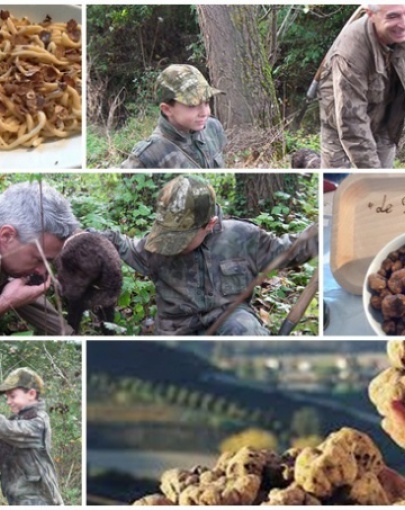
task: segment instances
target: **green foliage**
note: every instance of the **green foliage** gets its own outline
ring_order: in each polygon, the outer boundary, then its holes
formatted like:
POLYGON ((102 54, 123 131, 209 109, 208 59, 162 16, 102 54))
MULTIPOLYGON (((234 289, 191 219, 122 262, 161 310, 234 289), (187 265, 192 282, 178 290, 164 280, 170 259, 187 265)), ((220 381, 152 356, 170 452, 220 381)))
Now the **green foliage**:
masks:
POLYGON ((106 168, 110 166, 116 166, 113 162, 112 155, 110 154, 109 141, 103 130, 97 127, 89 126, 87 133, 86 147, 87 153, 87 166, 90 168, 106 168))
POLYGON ((245 447, 249 447, 260 450, 261 449, 266 449, 277 450, 278 442, 275 435, 267 431, 255 428, 250 428, 231 436, 222 441, 219 448, 221 452, 236 452, 245 447))
MULTIPOLYGON (((173 178, 173 174, 141 173, 124 174, 118 173, 108 173, 62 174, 39 175, 70 200, 74 212, 84 229, 90 227, 100 230, 113 229, 134 238, 140 238, 150 229, 154 219, 154 207, 158 191, 164 183, 173 178)), ((155 289, 152 282, 124 264, 123 269, 123 287, 115 317, 115 325, 111 326, 119 335, 153 334, 153 319, 156 313, 155 289)), ((309 180, 299 176, 298 187, 294 193, 277 192, 277 205, 268 213, 263 213, 251 220, 277 235, 299 232, 312 222, 317 221, 318 212, 317 203, 318 176, 309 180)), ((273 333, 277 332, 287 313, 306 285, 314 270, 313 265, 307 264, 300 269, 269 275, 269 279, 273 279, 273 285, 260 287, 254 297, 253 304, 273 333)), ((217 201, 223 207, 224 215, 235 211, 236 193, 234 173, 208 173, 203 175, 217 191, 217 201)), ((313 301, 304 320, 297 326, 295 334, 317 334, 318 321, 317 300, 313 301)), ((32 334, 28 326, 18 322, 11 313, 0 318, 0 330, 6 334, 32 334)), ((82 335, 99 336, 99 327, 93 316, 87 312, 82 323, 82 335)), ((0 180, 0 192, 12 183, 27 180, 27 174, 8 174, 0 180)))
POLYGON ((291 447, 294 448, 302 449, 307 447, 316 448, 323 442, 324 438, 324 437, 315 434, 313 435, 300 437, 293 439, 291 443, 291 447))
POLYGON ((128 118, 138 116, 147 110, 150 103, 154 104, 154 86, 157 75, 167 64, 174 62, 186 62, 190 58, 196 59, 198 54, 202 55, 200 38, 195 8, 185 5, 170 6, 162 5, 90 5, 87 11, 88 51, 89 58, 88 69, 90 77, 89 92, 89 109, 90 129, 93 134, 98 125, 104 126, 113 119, 112 125, 122 127, 128 118), (113 99, 119 96, 122 100, 110 119, 113 99))
POLYGON ((206 55, 206 51, 202 34, 198 34, 193 42, 189 44, 186 48, 190 53, 189 59, 187 60, 193 64, 197 64, 205 61, 207 57, 206 55))
MULTIPOLYGON (((312 276, 315 269, 313 262, 302 265, 300 269, 295 271, 289 270, 279 272, 275 271, 268 274, 268 278, 262 287, 256 289, 256 293, 253 299, 254 306, 259 308, 261 317, 270 330, 272 335, 277 335, 284 320, 294 305, 312 276)), ((304 316, 291 334, 292 336, 313 335, 319 335, 319 308, 318 297, 315 296, 306 311, 304 316)))
MULTIPOLYGON (((45 399, 51 422, 53 443, 52 456, 57 469, 62 496, 66 505, 81 505, 81 451, 82 447, 81 428, 81 343, 68 341, 19 341, 4 341, 0 342, 0 377, 2 381, 11 370, 26 366, 36 371, 43 377, 45 385, 45 399)), ((10 411, 3 398, 0 407, 0 413, 9 416, 10 411)))
POLYGON ((395 159, 394 164, 394 168, 398 169, 402 169, 405 168, 405 159, 401 160, 397 159, 395 159))
POLYGON ((90 168, 104 168, 119 167, 122 161, 126 159, 131 152, 136 142, 146 139, 151 135, 153 130, 157 125, 159 114, 159 108, 155 105, 146 105, 144 110, 135 112, 129 109, 129 116, 125 124, 120 129, 108 134, 106 133, 105 129, 95 126, 90 125, 88 129, 87 140, 87 166, 90 168))
POLYGON ((319 414, 315 408, 309 407, 302 407, 295 412, 292 419, 291 426, 291 430, 292 436, 297 438, 313 436, 319 435, 321 431, 321 423, 319 414))
POLYGON ((288 153, 291 153, 300 149, 305 148, 311 149, 319 153, 320 151, 320 133, 312 134, 305 134, 304 130, 301 129, 295 132, 291 132, 287 130, 285 133, 286 147, 288 153))
POLYGON ((354 10, 354 5, 337 5, 302 5, 282 6, 278 13, 278 27, 282 24, 286 17, 291 15, 290 9, 297 15, 292 23, 287 24, 287 28, 279 42, 278 56, 274 69, 274 75, 280 85, 280 93, 289 111, 293 111, 300 106, 305 97, 306 92, 322 60, 335 39, 354 10))
POLYGON ((300 175, 298 188, 292 193, 287 193, 283 191, 276 191, 274 194, 277 200, 277 204, 272 209, 270 213, 264 212, 252 219, 257 225, 278 235, 300 232, 310 224, 318 221, 318 176, 314 174, 310 180, 307 179, 300 175))

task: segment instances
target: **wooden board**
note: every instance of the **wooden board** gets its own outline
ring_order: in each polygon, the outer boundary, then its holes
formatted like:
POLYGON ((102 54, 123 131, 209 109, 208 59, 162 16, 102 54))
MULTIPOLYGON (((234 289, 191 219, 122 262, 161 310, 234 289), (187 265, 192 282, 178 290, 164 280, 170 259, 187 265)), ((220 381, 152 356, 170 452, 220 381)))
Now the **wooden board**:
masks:
POLYGON ((360 295, 367 270, 374 257, 383 246, 399 235, 405 233, 405 175, 380 173, 378 174, 363 174, 351 175, 344 180, 335 193, 333 209, 330 261, 331 270, 338 283, 345 289, 354 294, 360 295))

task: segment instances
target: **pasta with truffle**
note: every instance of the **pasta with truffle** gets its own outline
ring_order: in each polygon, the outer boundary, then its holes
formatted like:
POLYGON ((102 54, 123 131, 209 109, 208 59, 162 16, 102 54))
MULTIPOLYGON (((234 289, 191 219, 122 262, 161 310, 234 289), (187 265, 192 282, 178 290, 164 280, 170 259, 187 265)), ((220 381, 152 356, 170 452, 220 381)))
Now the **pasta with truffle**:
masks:
POLYGON ((81 27, 74 19, 65 23, 55 22, 48 16, 40 23, 32 23, 28 18, 16 19, 7 11, 0 10, 0 150, 10 150, 19 147, 37 147, 46 139, 65 138, 81 132, 81 27))

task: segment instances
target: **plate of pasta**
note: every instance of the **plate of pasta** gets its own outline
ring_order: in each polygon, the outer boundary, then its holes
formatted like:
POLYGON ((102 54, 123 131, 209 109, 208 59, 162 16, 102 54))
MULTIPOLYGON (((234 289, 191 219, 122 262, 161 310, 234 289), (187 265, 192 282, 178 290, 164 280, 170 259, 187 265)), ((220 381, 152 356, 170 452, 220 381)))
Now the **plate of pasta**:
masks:
POLYGON ((80 168, 82 164, 82 50, 81 23, 82 11, 79 6, 69 5, 0 5, 0 170, 15 170, 80 168))

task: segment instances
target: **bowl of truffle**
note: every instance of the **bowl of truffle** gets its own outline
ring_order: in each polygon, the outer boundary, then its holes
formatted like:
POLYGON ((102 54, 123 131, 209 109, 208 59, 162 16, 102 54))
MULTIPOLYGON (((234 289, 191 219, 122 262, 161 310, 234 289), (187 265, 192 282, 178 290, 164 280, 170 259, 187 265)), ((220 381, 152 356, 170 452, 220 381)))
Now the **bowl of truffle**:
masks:
POLYGON ((401 234, 382 248, 374 258, 368 269, 363 286, 363 305, 368 321, 378 336, 405 336, 405 234, 401 234))

